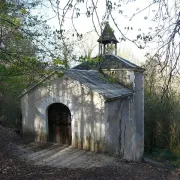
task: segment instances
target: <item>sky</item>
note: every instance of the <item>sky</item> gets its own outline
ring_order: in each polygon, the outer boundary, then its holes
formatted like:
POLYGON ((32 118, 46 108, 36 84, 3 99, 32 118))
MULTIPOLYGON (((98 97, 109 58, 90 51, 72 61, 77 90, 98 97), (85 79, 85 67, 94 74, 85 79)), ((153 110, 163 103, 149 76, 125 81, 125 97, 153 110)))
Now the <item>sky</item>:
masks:
MULTIPOLYGON (((149 5, 152 0, 135 0, 137 1, 131 0, 121 0, 121 7, 117 10, 111 12, 118 26, 125 35, 131 40, 135 39, 138 34, 142 33, 146 33, 150 32, 150 28, 154 28, 157 24, 151 20, 154 15, 154 11, 152 11, 157 9, 156 4, 150 8, 148 8, 135 16, 130 20, 134 13, 139 11, 143 9, 149 5), (118 13, 119 9, 123 11, 123 15, 118 13), (134 28, 128 32, 126 27, 134 28)), ((89 41, 94 41, 94 44, 97 43, 96 37, 99 38, 93 27, 92 18, 87 18, 86 13, 86 3, 79 3, 76 7, 80 9, 80 15, 78 18, 74 18, 74 21, 71 20, 73 10, 71 10, 65 15, 64 29, 73 29, 73 23, 79 34, 85 34, 86 32, 93 31, 89 37, 89 41)), ((142 50, 136 47, 132 42, 127 41, 125 42, 121 42, 118 44, 118 48, 121 51, 129 51, 135 56, 134 60, 132 59, 131 61, 134 61, 139 64, 145 61, 145 55, 147 51, 149 52, 153 51, 153 45, 151 44, 145 49, 142 50)), ((44 19, 49 19, 48 23, 51 27, 55 29, 59 29, 58 19, 56 15, 53 10, 53 7, 56 12, 56 8, 50 5, 49 0, 45 4, 46 6, 41 9, 41 13, 45 16, 44 19)), ((102 18, 105 13, 105 0, 99 0, 97 6, 97 11, 100 23, 102 22, 102 18)), ((118 39, 122 37, 121 33, 119 31, 114 24, 112 19, 109 19, 109 24, 114 30, 116 38, 118 39)), ((97 29, 100 34, 100 30, 98 22, 94 12, 94 22, 97 29)), ((62 10, 63 9, 68 0, 61 0, 59 6, 62 10)), ((59 12, 61 20, 63 12, 61 9, 59 12)), ((91 4, 91 0, 88 0, 88 5, 91 4)), ((112 2, 117 2, 120 0, 112 0, 112 2)), ((98 53, 96 47, 94 54, 98 53)), ((96 0, 93 1, 96 2, 96 0)))

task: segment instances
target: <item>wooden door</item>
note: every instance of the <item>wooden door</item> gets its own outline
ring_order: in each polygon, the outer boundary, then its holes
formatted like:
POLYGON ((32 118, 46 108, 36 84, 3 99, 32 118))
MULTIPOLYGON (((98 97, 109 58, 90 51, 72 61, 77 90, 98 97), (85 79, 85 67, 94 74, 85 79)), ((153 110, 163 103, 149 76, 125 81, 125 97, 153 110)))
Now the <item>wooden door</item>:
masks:
POLYGON ((57 105, 49 108, 48 114, 49 128, 49 141, 54 142, 61 144, 71 144, 72 135, 71 130, 71 117, 69 109, 65 109, 64 107, 58 106, 57 105))

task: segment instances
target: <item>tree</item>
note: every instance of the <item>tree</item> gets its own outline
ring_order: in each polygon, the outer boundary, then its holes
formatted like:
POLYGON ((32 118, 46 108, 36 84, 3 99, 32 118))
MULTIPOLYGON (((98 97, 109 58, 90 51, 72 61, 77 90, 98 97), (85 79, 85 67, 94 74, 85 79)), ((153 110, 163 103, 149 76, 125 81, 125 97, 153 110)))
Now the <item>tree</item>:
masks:
POLYGON ((30 14, 30 7, 34 7, 36 4, 29 1, 12 1, 4 0, 0 2, 0 64, 0 83, 1 81, 0 90, 0 120, 6 120, 6 122, 11 122, 15 123, 16 119, 20 120, 20 109, 18 96, 19 96, 21 91, 30 84, 46 73, 44 70, 47 64, 38 57, 40 52, 44 52, 43 48, 40 49, 38 45, 39 39, 41 34, 33 27, 40 22, 36 17, 30 14))
MULTIPOLYGON (((168 94, 164 94, 163 84, 164 80, 161 78, 166 78, 166 76, 162 77, 160 71, 161 71, 161 67, 155 59, 147 60, 144 66, 146 67, 145 78, 145 117, 144 121, 145 129, 145 150, 152 153, 158 149, 164 152, 164 156, 167 151, 169 156, 171 152, 175 156, 180 157, 180 141, 179 137, 180 129, 180 118, 179 120, 180 108, 179 92, 173 87, 169 85, 168 94), (163 94, 163 99, 162 97, 163 94)), ((173 83, 174 84, 174 78, 173 83)))
POLYGON ((101 33, 103 28, 104 22, 108 20, 112 22, 116 28, 120 35, 119 41, 128 41, 132 43, 136 46, 141 49, 145 48, 150 43, 154 43, 155 50, 151 53, 147 54, 150 59, 154 58, 158 61, 161 66, 161 71, 162 77, 166 71, 168 75, 164 82, 164 93, 168 93, 168 88, 172 81, 173 76, 179 73, 179 65, 180 45, 179 41, 180 33, 180 4, 179 0, 152 0, 143 7, 136 9, 131 16, 124 13, 124 6, 129 6, 133 3, 136 3, 138 0, 133 1, 129 0, 125 1, 121 0, 104 0, 104 7, 99 6, 100 1, 96 0, 69 0, 64 3, 59 0, 48 0, 52 8, 58 19, 59 25, 59 31, 62 38, 65 38, 64 33, 65 29, 64 25, 66 21, 70 18, 73 26, 76 33, 77 37, 81 38, 83 36, 78 32, 78 28, 75 24, 75 19, 85 16, 92 19, 92 23, 96 32, 99 36, 101 33), (131 21, 141 14, 143 19, 147 20, 150 19, 154 22, 155 27, 149 27, 149 32, 142 32, 141 27, 139 28, 139 32, 137 33, 136 38, 132 38, 127 35, 123 29, 124 27, 128 31, 133 31, 134 27, 128 26, 129 27, 118 26, 118 22, 116 17, 118 13, 118 16, 126 16, 131 21), (103 8, 105 12, 103 18, 99 12, 103 8), (147 15, 142 14, 146 11, 148 12, 147 15))

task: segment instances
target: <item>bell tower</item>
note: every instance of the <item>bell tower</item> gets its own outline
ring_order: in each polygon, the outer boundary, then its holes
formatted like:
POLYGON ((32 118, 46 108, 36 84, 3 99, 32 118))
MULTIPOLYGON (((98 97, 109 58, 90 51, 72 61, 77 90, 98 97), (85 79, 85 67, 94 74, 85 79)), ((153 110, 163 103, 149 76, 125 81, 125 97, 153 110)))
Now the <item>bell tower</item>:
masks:
POLYGON ((99 39, 97 40, 99 43, 99 55, 112 54, 118 55, 117 54, 117 45, 118 41, 115 36, 114 33, 113 29, 110 27, 109 22, 106 22, 105 25, 104 30, 103 30, 101 35, 99 39))

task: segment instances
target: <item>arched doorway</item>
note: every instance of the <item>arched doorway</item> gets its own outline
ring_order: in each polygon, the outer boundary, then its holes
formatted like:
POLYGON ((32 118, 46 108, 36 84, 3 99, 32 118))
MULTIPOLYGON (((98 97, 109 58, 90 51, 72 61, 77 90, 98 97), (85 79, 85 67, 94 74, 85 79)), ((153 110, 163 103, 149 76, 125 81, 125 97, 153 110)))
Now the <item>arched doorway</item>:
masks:
POLYGON ((51 104, 48 109, 48 118, 49 136, 49 141, 51 142, 55 142, 61 144, 71 144, 72 135, 71 128, 71 116, 69 108, 63 104, 59 103, 53 103, 55 104, 51 104))

